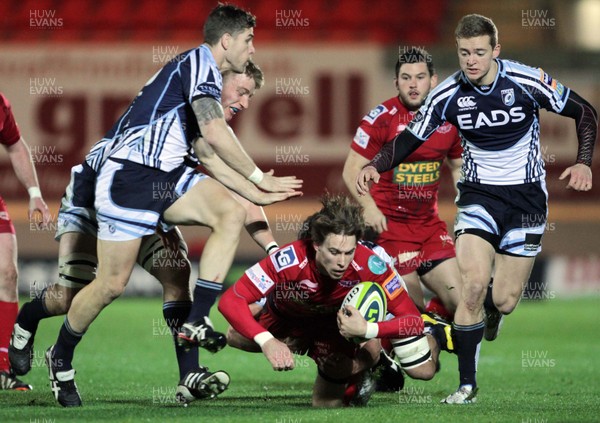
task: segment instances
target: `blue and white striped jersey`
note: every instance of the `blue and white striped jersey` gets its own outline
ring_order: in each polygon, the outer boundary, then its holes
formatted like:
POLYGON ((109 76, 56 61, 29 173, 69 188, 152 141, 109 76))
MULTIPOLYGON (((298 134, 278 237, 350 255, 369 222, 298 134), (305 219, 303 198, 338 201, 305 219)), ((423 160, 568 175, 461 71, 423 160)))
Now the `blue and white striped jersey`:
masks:
POLYGON ((512 185, 538 181, 545 178, 545 169, 540 147, 539 109, 543 108, 552 112, 561 113, 571 91, 539 68, 533 68, 513 61, 496 59, 498 66, 498 72, 492 85, 486 89, 473 85, 460 70, 432 90, 422 107, 408 126, 408 130, 420 139, 424 140, 446 121, 457 127, 460 133, 463 149, 463 179, 470 182, 495 185, 512 185))
POLYGON ((106 136, 93 146, 85 161, 96 171, 108 157, 121 158, 165 171, 170 171, 183 163, 183 159, 189 154, 193 154, 191 142, 200 136, 200 130, 191 105, 194 100, 204 97, 210 97, 221 103, 222 78, 217 65, 207 45, 203 45, 179 55, 168 63, 149 80, 106 136))

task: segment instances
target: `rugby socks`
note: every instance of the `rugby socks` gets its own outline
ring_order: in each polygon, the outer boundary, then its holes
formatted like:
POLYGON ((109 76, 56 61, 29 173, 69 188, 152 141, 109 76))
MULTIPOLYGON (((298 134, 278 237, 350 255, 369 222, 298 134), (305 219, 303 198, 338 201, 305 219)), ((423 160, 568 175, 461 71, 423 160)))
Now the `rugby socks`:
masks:
POLYGON ((163 303, 163 316, 173 336, 177 361, 179 369, 180 381, 188 372, 198 368, 199 355, 197 346, 191 346, 188 350, 178 345, 176 341, 178 332, 188 316, 190 312, 192 305, 191 301, 171 301, 163 303))
POLYGON ((482 321, 473 325, 467 325, 465 326, 452 323, 452 334, 456 352, 458 356, 458 360, 460 381, 460 386, 467 385, 471 385, 473 389, 477 386, 476 381, 476 376, 477 366, 484 329, 484 322, 482 321))
POLYGON ((187 322, 193 323, 199 321, 204 322, 204 317, 208 317, 210 311, 222 289, 222 284, 198 278, 193 293, 193 302, 191 311, 188 317, 187 322))
POLYGON ((484 302, 484 308, 487 310, 497 310, 493 300, 493 293, 492 295, 493 287, 493 278, 492 278, 488 286, 485 299, 484 302))
POLYGON ((8 349, 13 328, 18 312, 18 302, 6 302, 0 301, 0 372, 10 372, 10 366, 8 356, 8 349))
POLYGON ((86 332, 80 333, 73 330, 70 325, 67 316, 60 330, 56 344, 54 345, 52 359, 52 366, 54 371, 67 371, 72 369, 72 363, 75 348, 82 338, 85 333, 86 332))
POLYGON ((31 301, 24 304, 18 314, 16 322, 22 328, 35 335, 40 320, 53 316, 48 313, 44 301, 46 294, 46 288, 42 292, 31 301))

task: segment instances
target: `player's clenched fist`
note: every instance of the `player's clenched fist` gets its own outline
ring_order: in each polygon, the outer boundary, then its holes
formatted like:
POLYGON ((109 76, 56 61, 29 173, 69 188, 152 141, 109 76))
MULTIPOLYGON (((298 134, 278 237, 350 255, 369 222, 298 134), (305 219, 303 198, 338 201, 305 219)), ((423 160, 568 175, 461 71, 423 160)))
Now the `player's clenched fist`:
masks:
POLYGON ((337 314, 337 321, 339 330, 341 335, 348 339, 359 336, 364 337, 366 333, 367 323, 365 319, 355 307, 348 305, 344 309, 340 309, 337 314))
POLYGON ((365 166, 360 172, 357 177, 356 183, 356 187, 358 194, 362 196, 368 193, 369 187, 368 182, 372 180, 373 182, 378 183, 380 178, 380 174, 377 171, 374 166, 365 166))
POLYGON ((286 344, 275 338, 272 338, 263 344, 262 349, 263 353, 271 364, 274 370, 281 371, 293 370, 295 368, 293 354, 286 344))

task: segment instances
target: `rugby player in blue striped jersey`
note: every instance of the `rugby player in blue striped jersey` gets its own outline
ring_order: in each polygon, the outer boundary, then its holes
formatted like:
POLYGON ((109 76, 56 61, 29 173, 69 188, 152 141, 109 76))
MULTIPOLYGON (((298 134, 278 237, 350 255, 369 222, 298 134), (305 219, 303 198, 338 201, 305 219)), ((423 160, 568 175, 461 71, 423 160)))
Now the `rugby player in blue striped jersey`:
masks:
POLYGON ((457 213, 455 228, 457 258, 463 281, 462 297, 458 305, 453 326, 453 336, 459 362, 460 381, 458 390, 441 401, 447 403, 462 404, 474 402, 477 394, 476 369, 482 339, 493 340, 497 336, 503 316, 512 312, 518 304, 532 269, 535 257, 541 250, 541 241, 547 218, 547 192, 545 182, 546 173, 540 145, 539 108, 574 119, 578 142, 576 163, 566 169, 559 178, 568 180, 567 188, 585 192, 592 188, 592 155, 598 127, 597 111, 585 99, 540 69, 500 58, 497 27, 489 18, 475 14, 462 17, 455 32, 460 70, 438 85, 430 94, 405 131, 384 146, 378 154, 359 174, 356 181, 359 194, 368 192, 368 181, 379 182, 379 173, 394 168, 431 136, 440 125, 447 121, 459 128, 463 149, 462 177, 458 184, 457 213))

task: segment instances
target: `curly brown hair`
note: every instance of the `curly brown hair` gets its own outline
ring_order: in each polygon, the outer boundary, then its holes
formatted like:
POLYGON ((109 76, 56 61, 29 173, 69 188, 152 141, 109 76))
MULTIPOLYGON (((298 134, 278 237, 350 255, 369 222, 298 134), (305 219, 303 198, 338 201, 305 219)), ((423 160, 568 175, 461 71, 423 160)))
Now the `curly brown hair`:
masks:
POLYGON ((342 194, 326 194, 320 199, 323 206, 320 211, 308 217, 304 222, 303 227, 298 236, 299 239, 309 239, 319 245, 323 243, 326 237, 330 234, 355 236, 357 240, 361 239, 365 230, 365 223, 363 217, 363 211, 362 207, 347 196, 342 194))

